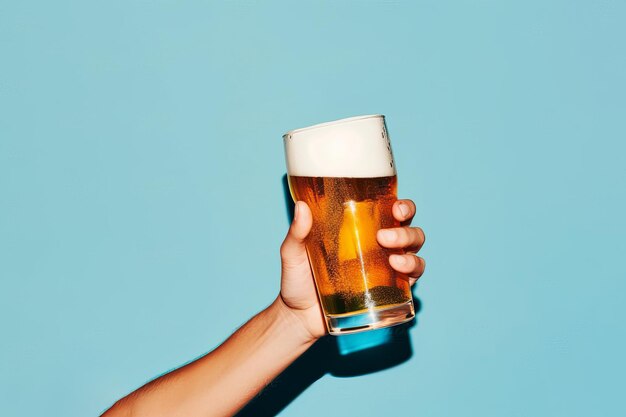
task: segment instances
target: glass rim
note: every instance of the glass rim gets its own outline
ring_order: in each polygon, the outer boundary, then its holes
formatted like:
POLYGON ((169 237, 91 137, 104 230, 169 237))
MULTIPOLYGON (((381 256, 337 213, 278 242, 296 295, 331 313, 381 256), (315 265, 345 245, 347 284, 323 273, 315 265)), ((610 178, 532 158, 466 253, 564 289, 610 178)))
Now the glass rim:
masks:
POLYGON ((370 114, 368 115, 355 116, 321 123, 301 128, 293 129, 289 131, 282 135, 282 138, 285 139, 292 136, 293 134, 324 127, 336 125, 371 118, 383 118, 386 117, 382 114, 370 114))

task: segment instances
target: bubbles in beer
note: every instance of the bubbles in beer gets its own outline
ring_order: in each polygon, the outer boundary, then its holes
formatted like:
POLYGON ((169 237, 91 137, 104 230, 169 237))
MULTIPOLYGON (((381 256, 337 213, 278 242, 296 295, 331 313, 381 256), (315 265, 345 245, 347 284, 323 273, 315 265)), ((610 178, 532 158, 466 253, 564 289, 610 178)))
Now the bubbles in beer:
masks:
POLYGON ((408 301, 407 295, 404 290, 396 287, 378 286, 370 289, 366 292, 358 293, 340 293, 322 296, 322 301, 325 307, 325 311, 331 314, 342 314, 348 312, 352 312, 369 309, 373 307, 382 306, 389 306, 404 303, 408 301))
POLYGON ((378 229, 400 226, 392 214, 392 206, 396 199, 396 177, 362 178, 326 178, 289 176, 289 183, 295 200, 305 201, 311 209, 314 221, 312 230, 306 243, 318 288, 326 314, 338 314, 408 302, 411 296, 407 277, 390 268, 388 258, 390 251, 381 247, 375 239, 378 229))

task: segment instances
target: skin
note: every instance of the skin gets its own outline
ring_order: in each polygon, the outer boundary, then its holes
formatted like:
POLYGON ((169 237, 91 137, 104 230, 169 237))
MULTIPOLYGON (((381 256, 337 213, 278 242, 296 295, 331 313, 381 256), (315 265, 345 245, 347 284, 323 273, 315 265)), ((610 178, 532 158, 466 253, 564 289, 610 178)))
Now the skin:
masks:
MULTIPOLYGON (((104 413, 102 417, 172 417, 176 416, 197 417, 231 416, 239 410, 316 341, 327 333, 314 284, 305 246, 305 240, 311 230, 312 214, 305 202, 297 202, 293 222, 281 247, 282 272, 280 293, 270 306, 252 318, 216 349, 199 359, 154 380, 118 401, 104 413)), ((416 255, 424 243, 425 237, 421 228, 409 226, 415 212, 415 204, 409 200, 397 200, 392 209, 394 217, 401 222, 401 227, 379 230, 376 237, 382 247, 405 250, 403 255, 390 255, 389 262, 394 269, 408 275, 412 284, 424 273, 425 261, 416 255)))

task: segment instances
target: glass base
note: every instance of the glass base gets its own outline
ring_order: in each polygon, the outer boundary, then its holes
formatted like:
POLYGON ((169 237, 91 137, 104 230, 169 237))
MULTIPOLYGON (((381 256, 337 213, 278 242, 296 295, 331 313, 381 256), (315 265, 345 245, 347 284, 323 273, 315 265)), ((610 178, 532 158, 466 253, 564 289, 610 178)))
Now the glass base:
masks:
POLYGON ((407 322, 413 319, 415 315, 412 299, 405 303, 382 308, 374 308, 368 311, 362 312, 337 315, 326 315, 327 326, 329 330, 329 334, 337 336, 338 335, 348 334, 389 327, 407 322))

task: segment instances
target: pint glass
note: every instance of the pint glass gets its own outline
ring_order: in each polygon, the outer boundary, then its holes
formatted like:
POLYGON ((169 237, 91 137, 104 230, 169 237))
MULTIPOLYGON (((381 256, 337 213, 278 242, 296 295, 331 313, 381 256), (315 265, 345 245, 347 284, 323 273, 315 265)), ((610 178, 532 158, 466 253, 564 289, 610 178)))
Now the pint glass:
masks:
POLYGON ((290 131, 283 136, 285 148, 289 186, 294 201, 305 201, 313 213, 313 227, 305 243, 329 334, 335 335, 351 333, 390 326, 409 321, 415 316, 408 277, 392 269, 389 264, 389 255, 395 251, 383 248, 377 243, 376 234, 379 229, 400 226, 392 214, 392 205, 397 199, 397 184, 396 171, 384 117, 380 114, 349 118, 290 131))

